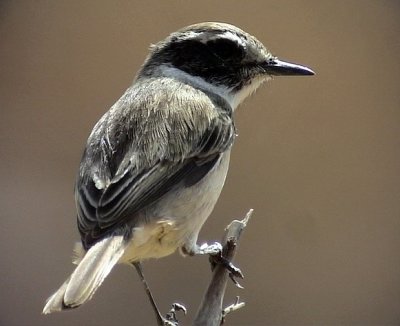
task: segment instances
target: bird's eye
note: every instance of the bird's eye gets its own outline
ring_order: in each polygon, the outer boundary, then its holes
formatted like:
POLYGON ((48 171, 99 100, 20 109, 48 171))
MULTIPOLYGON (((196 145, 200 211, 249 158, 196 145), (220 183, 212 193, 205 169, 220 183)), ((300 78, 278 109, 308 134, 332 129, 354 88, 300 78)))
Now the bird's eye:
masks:
POLYGON ((223 60, 235 60, 239 61, 243 58, 244 54, 244 50, 235 42, 231 40, 227 39, 217 39, 209 41, 207 43, 208 48, 218 57, 223 60))

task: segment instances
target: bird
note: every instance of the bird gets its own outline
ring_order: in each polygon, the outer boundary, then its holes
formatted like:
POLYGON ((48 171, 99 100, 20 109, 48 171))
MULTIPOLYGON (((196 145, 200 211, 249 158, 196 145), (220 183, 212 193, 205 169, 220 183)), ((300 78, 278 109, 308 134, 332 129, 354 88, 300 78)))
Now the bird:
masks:
POLYGON ((44 314, 76 308, 89 301, 116 264, 134 265, 143 281, 141 262, 149 259, 165 257, 178 250, 182 255, 215 254, 221 251, 221 243, 198 244, 198 235, 203 225, 213 210, 222 190, 228 170, 231 150, 237 133, 234 121, 234 113, 237 107, 262 84, 276 76, 298 76, 314 75, 313 71, 305 66, 280 60, 274 55, 255 37, 231 24, 216 22, 204 22, 188 26, 170 34, 163 40, 151 46, 148 55, 132 83, 121 97, 97 122, 89 136, 81 160, 74 193, 77 212, 77 223, 81 240, 75 249, 74 262, 77 266, 70 276, 47 301, 43 310, 44 314))

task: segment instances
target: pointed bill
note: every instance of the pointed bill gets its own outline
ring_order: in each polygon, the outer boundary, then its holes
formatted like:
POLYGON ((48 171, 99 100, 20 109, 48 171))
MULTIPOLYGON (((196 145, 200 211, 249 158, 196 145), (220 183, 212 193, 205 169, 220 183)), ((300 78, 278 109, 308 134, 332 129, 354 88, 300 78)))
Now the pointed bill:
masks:
POLYGON ((314 71, 307 67, 302 65, 288 62, 277 59, 267 60, 263 65, 263 69, 264 68, 266 73, 270 75, 279 76, 298 76, 315 75, 314 71))

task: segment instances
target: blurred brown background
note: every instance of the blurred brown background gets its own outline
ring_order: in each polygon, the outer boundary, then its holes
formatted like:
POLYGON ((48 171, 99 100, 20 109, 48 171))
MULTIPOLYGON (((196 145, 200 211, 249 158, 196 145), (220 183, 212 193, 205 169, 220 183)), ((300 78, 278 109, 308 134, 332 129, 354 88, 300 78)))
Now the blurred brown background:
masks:
MULTIPOLYGON (((75 311, 47 316, 40 315, 45 300, 64 280, 72 270, 70 259, 74 241, 78 239, 72 190, 82 149, 92 126, 128 86, 146 55, 148 46, 183 26, 200 21, 222 21, 232 23, 255 35, 281 58, 308 65, 318 73, 312 78, 277 78, 262 88, 237 111, 236 118, 240 135, 234 147, 230 174, 217 207, 201 233, 200 240, 214 241, 221 236, 224 226, 234 218, 242 217, 250 207, 255 209, 254 218, 244 234, 236 261, 245 274, 244 290, 235 289, 231 283, 226 298, 228 304, 238 294, 248 304, 245 308, 229 316, 227 325, 400 325, 400 105, 400 41, 400 3, 396 1, 145 1, 3 1, 0 6, 0 174, 2 190, 0 197, 1 258, 0 279, 0 325, 154 325, 154 317, 137 276, 132 268, 119 266, 113 271, 91 302, 75 311)), ((190 316, 181 319, 182 325, 189 324, 211 275, 206 257, 184 258, 174 255, 165 259, 146 263, 145 271, 160 306, 166 312, 174 300, 186 303, 190 316)))

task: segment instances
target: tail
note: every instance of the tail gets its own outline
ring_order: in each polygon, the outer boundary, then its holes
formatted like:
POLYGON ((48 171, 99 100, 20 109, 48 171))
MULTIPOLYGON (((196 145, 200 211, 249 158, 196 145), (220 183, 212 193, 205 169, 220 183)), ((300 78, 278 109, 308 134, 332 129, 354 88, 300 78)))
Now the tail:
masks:
POLYGON ((89 249, 72 274, 53 295, 49 297, 43 310, 43 314, 48 314, 53 312, 60 311, 77 307, 91 299, 95 292, 102 283, 113 267, 119 260, 122 256, 127 246, 123 236, 112 236, 102 240, 89 249))

